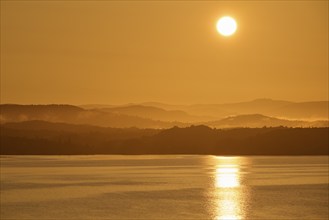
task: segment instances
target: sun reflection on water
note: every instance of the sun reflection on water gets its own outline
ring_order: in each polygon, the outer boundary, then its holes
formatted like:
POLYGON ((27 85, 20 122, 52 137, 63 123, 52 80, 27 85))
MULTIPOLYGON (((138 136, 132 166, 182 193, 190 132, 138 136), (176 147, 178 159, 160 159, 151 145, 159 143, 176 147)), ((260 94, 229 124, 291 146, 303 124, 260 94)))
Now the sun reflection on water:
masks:
POLYGON ((233 157, 216 157, 215 182, 215 186, 217 195, 216 205, 216 220, 232 220, 243 219, 243 211, 241 202, 243 201, 240 181, 241 179, 241 174, 239 166, 239 158, 233 157))
POLYGON ((232 167, 221 167, 216 169, 216 187, 223 188, 234 188, 239 186, 240 185, 238 175, 238 168, 232 167))

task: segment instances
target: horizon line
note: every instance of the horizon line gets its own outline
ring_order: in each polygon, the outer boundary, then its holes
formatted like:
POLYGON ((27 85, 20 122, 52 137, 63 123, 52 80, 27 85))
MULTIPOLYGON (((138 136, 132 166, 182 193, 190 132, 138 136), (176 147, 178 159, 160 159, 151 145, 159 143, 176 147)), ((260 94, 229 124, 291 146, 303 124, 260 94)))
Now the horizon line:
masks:
POLYGON ((71 105, 78 106, 97 105, 106 105, 121 106, 142 105, 153 104, 174 105, 192 106, 195 105, 221 105, 230 104, 245 103, 257 101, 279 101, 295 103, 299 103, 318 102, 329 102, 329 99, 325 100, 317 100, 297 101, 285 100, 281 99, 263 98, 257 98, 255 99, 250 99, 246 101, 234 101, 230 102, 214 103, 174 103, 165 102, 157 101, 147 101, 135 102, 113 103, 80 103, 56 102, 38 102, 40 103, 35 102, 31 103, 32 102, 4 102, 4 103, 0 101, 0 105, 71 105))

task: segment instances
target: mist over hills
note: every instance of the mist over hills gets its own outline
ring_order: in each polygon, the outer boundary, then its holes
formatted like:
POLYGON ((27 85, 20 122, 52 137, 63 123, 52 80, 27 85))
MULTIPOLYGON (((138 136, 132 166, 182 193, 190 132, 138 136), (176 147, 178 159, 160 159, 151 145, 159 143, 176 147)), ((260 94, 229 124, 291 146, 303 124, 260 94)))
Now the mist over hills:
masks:
POLYGON ((125 128, 131 127, 148 128, 167 128, 175 126, 187 126, 183 123, 179 122, 168 122, 138 117, 136 116, 120 114, 110 112, 106 112, 98 110, 87 110, 76 106, 68 105, 18 105, 6 104, 4 105, 0 105, 0 119, 1 123, 39 120, 53 122, 62 122, 74 124, 86 124, 98 126, 125 128))
POLYGON ((284 101, 278 101, 267 99, 262 99, 249 102, 228 104, 179 106, 154 103, 147 103, 159 106, 157 107, 132 104, 121 106, 89 105, 85 108, 71 105, 24 105, 6 104, 0 105, 0 122, 2 123, 38 120, 53 122, 61 122, 73 124, 84 124, 107 127, 120 128, 138 127, 139 128, 170 128, 174 126, 183 127, 187 127, 191 125, 205 125, 216 128, 251 127, 274 127, 278 126, 297 127, 328 127, 328 102, 313 102, 295 103, 284 101), (180 108, 186 110, 171 110, 159 108, 160 104, 164 108, 180 108), (285 116, 285 118, 272 116, 276 114, 285 116), (267 115, 256 112, 267 112, 267 115), (304 118, 303 120, 294 118, 304 118), (189 113, 194 112, 194 114, 189 113))
POLYGON ((273 117, 270 117, 259 114, 251 114, 247 115, 240 115, 227 117, 223 119, 215 121, 204 123, 208 126, 218 128, 223 128, 246 127, 255 128, 260 127, 276 127, 280 126, 291 127, 328 127, 329 125, 328 121, 323 120, 313 121, 291 120, 281 119, 273 117))
POLYGON ((294 102, 278 100, 266 99, 257 99, 252 101, 246 102, 233 103, 223 104, 206 104, 184 105, 171 105, 153 102, 143 103, 142 104, 161 108, 169 110, 181 110, 193 115, 203 115, 212 117, 216 117, 218 119, 223 118, 228 116, 246 114, 260 114, 275 117, 285 118, 289 119, 310 120, 328 120, 329 114, 329 101, 298 102, 294 102))
POLYGON ((279 116, 282 115, 283 117, 290 118, 311 119, 328 119, 329 115, 329 102, 325 101, 319 101, 317 102, 310 102, 294 103, 287 105, 282 106, 276 110, 280 111, 272 114, 275 116, 279 116))
POLYGON ((220 105, 204 105, 182 106, 185 110, 170 110, 157 107, 132 104, 123 106, 91 106, 84 108, 71 105, 26 105, 4 104, 0 105, 1 154, 204 154, 227 155, 327 155, 329 138, 328 117, 323 120, 291 120, 278 118, 257 113, 243 114, 241 112, 261 111, 266 112, 274 112, 278 109, 287 109, 285 115, 291 114, 295 118, 308 115, 309 119, 324 116, 327 110, 326 102, 292 103, 283 101, 263 100, 256 100, 252 102, 220 105), (228 115, 221 118, 218 112, 228 114, 234 111, 240 114, 228 115), (210 113, 214 116, 201 116, 202 113, 210 113), (200 115, 189 113, 198 111, 200 115), (296 112, 300 112, 299 116, 296 112))
POLYGON ((128 115, 152 119, 154 120, 167 121, 171 122, 178 121, 187 123, 214 120, 214 117, 201 116, 197 116, 191 115, 181 110, 165 110, 157 107, 140 105, 130 105, 128 106, 117 107, 107 108, 97 108, 97 110, 113 113, 128 115))

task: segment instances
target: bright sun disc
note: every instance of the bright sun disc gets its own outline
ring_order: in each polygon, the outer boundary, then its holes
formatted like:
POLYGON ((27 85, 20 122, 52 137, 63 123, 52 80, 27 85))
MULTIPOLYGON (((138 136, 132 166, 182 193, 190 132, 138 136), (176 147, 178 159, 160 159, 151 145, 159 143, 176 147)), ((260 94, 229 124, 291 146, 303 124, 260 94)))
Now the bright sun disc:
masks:
POLYGON ((228 16, 226 16, 221 18, 220 18, 217 23, 216 28, 217 26, 217 30, 221 35, 225 36, 229 36, 235 33, 237 28, 237 24, 235 20, 232 18, 228 16))

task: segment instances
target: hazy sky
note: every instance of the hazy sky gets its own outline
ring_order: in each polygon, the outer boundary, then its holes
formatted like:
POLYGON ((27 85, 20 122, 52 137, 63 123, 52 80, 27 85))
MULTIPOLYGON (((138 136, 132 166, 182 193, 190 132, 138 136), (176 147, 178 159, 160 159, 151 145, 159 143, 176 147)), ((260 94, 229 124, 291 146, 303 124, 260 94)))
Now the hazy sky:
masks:
POLYGON ((118 103, 152 101, 172 103, 218 103, 251 100, 257 98, 269 98, 295 101, 328 100, 328 1, 240 1, 227 2, 167 1, 124 2, 106 1, 93 2, 83 1, 58 2, 54 1, 1 1, 1 103, 71 103, 76 104, 99 103, 118 103), (238 24, 238 31, 231 37, 223 37, 216 32, 216 21, 225 14, 234 17, 238 24))

